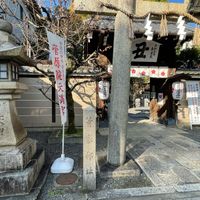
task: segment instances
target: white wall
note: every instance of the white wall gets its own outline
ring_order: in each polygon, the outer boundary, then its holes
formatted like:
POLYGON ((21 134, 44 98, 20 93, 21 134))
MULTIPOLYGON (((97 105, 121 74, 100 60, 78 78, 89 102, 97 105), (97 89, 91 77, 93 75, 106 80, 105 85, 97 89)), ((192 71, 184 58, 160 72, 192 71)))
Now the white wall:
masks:
MULTIPOLYGON (((38 89, 39 88, 47 89, 50 85, 47 78, 33 78, 27 77, 25 78, 20 78, 20 82, 24 83, 30 88, 22 95, 20 99, 16 101, 17 110, 20 118, 25 128, 26 127, 30 127, 34 128, 39 127, 61 127, 59 108, 57 105, 56 110, 56 123, 52 123, 52 112, 51 101, 46 98, 38 89)), ((78 127, 83 125, 83 108, 90 105, 96 106, 96 82, 86 83, 79 86, 74 90, 73 94, 75 114, 75 125, 78 127)), ((87 79, 71 79, 71 85, 75 84, 80 81, 84 81, 87 79)), ((51 98, 51 88, 47 91, 47 95, 51 98)))

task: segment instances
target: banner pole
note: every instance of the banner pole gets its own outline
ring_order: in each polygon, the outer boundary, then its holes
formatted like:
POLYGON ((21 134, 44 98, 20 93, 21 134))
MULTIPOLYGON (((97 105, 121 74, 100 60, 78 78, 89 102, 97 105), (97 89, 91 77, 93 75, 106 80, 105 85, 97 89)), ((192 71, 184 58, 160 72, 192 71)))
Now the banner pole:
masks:
POLYGON ((65 137, 64 139, 65 135, 65 124, 63 122, 62 133, 62 155, 64 156, 65 155, 64 152, 64 146, 65 140, 64 142, 65 137))
POLYGON ((57 89, 59 100, 62 129, 62 144, 61 149, 62 147, 61 157, 57 158, 53 163, 51 167, 51 172, 54 173, 70 173, 73 169, 74 164, 74 160, 68 157, 65 157, 65 151, 64 147, 65 143, 64 139, 65 135, 65 124, 67 119, 66 118, 67 113, 66 108, 67 108, 65 86, 66 71, 66 67, 65 60, 66 62, 65 55, 65 48, 64 39, 52 33, 47 31, 47 35, 49 43, 50 51, 52 55, 52 64, 53 66, 57 89))

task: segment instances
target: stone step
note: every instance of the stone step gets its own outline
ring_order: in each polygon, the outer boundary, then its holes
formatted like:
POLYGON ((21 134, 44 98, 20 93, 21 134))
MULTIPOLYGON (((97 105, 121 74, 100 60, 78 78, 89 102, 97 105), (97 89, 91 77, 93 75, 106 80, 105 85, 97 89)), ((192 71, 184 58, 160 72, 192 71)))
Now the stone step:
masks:
POLYGON ((87 199, 90 200, 141 200, 181 200, 199 200, 200 198, 200 191, 199 184, 189 184, 185 185, 178 186, 158 187, 150 187, 136 188, 118 189, 114 189, 97 191, 89 193, 88 192, 87 199))
POLYGON ((22 143, 17 146, 10 146, 0 147, 0 173, 3 172, 7 172, 11 170, 23 170, 27 165, 29 163, 33 156, 36 152, 36 141, 32 139, 28 138, 22 142, 22 143))
POLYGON ((173 189, 175 188, 171 186, 169 187, 149 187, 135 188, 117 189, 104 190, 88 193, 87 199, 90 200, 100 200, 117 199, 121 197, 123 199, 127 199, 131 197, 139 197, 151 195, 166 194, 174 193, 177 190, 173 189))
POLYGON ((0 197, 8 196, 23 195, 28 194, 31 190, 37 178, 44 163, 45 159, 45 154, 43 150, 40 150, 39 152, 38 150, 32 159, 29 163, 24 170, 19 170, 15 171, 7 172, 0 173, 0 197))
POLYGON ((120 166, 113 166, 108 163, 107 162, 107 153, 105 148, 104 150, 97 152, 96 157, 97 171, 100 177, 103 178, 110 178, 129 177, 137 177, 141 176, 141 171, 140 169, 134 161, 127 156, 126 160, 124 164, 120 166))

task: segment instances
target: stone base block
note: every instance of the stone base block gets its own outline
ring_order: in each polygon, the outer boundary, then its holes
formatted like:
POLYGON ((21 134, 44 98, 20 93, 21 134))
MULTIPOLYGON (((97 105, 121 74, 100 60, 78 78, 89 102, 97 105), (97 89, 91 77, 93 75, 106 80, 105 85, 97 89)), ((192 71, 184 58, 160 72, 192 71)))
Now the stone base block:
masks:
POLYGON ((25 168, 28 163, 29 163, 33 156, 36 152, 36 141, 29 138, 26 138, 21 144, 17 146, 14 146, 0 147, 0 172, 14 170, 21 170, 25 168))
POLYGON ((101 167, 100 176, 102 178, 114 178, 131 177, 140 177, 141 175, 141 171, 137 165, 133 160, 128 160, 124 165, 116 167, 108 164, 108 163, 101 167))
POLYGON ((184 129, 188 129, 190 128, 190 124, 189 111, 188 107, 183 107, 179 106, 177 112, 177 124, 178 128, 184 129))
POLYGON ((9 196, 21 195, 28 194, 32 188, 36 180, 43 165, 45 160, 45 156, 44 151, 41 151, 37 152, 30 162, 26 167, 24 170, 19 170, 17 171, 0 173, 0 197, 9 196))

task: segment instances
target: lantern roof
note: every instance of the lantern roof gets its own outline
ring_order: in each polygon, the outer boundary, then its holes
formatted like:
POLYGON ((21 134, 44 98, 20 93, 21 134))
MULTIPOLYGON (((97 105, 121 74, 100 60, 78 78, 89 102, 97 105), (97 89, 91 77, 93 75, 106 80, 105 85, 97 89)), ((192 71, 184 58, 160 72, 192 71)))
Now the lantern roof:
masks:
POLYGON ((16 40, 14 36, 12 34, 11 36, 12 30, 12 25, 8 22, 2 19, 0 19, 0 61, 12 61, 17 63, 20 65, 22 65, 35 66, 34 61, 26 55, 26 52, 24 47, 16 44, 16 40))
POLYGON ((21 66, 25 65, 28 66, 34 66, 36 65, 33 60, 26 55, 25 50, 23 46, 18 46, 7 49, 1 50, 1 45, 0 47, 0 62, 3 61, 12 61, 20 65, 21 66))

